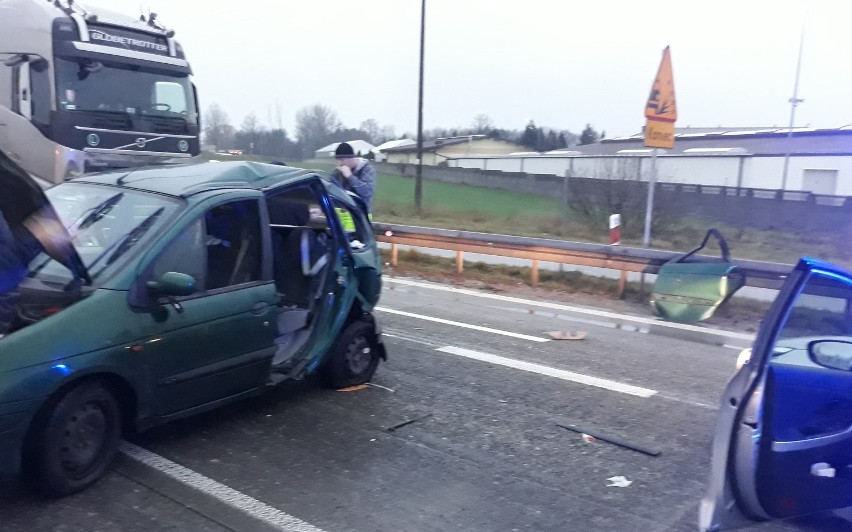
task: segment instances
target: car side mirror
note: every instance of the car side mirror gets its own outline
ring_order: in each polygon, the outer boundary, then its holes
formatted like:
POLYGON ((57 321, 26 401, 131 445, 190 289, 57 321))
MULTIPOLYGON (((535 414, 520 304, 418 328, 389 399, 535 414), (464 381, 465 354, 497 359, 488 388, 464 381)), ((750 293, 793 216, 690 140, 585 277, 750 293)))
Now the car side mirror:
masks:
POLYGON ((159 297, 181 297, 191 295, 197 291, 196 279, 191 275, 175 272, 167 272, 158 281, 148 281, 147 286, 148 290, 151 295, 159 297))
POLYGON ((813 362, 821 366, 833 369, 848 371, 852 371, 852 341, 826 340, 811 341, 808 345, 808 352, 809 356, 813 362))

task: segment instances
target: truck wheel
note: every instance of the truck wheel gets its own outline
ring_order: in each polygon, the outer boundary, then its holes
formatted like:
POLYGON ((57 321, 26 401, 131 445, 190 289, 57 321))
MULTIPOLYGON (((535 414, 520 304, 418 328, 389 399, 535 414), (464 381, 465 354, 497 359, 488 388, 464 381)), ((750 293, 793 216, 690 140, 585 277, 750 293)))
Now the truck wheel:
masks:
POLYGON ((121 436, 121 411, 113 394, 97 381, 79 385, 69 391, 44 414, 31 439, 32 453, 29 457, 35 484, 38 489, 52 496, 64 496, 80 491, 90 486, 102 476, 116 453, 121 436))
POLYGON ((320 375, 326 386, 336 389, 365 384, 371 379, 378 365, 379 359, 379 353, 375 348, 374 341, 375 331, 372 325, 362 321, 358 321, 351 324, 344 330, 335 343, 328 358, 321 368, 320 375))

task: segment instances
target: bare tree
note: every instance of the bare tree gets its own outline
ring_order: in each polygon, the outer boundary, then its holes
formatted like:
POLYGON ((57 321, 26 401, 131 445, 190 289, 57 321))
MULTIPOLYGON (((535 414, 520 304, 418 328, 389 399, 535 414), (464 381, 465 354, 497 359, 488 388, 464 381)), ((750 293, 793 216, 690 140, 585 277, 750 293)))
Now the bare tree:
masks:
POLYGON ((280 100, 276 99, 274 103, 267 108, 267 118, 270 128, 280 130, 284 130, 283 123, 283 109, 280 100))
POLYGON ((216 149, 223 149, 229 146, 233 143, 234 129, 231 125, 227 113, 218 106, 218 104, 214 103, 210 105, 204 116, 204 124, 206 127, 204 131, 206 142, 216 147, 216 149))
POLYGON ((250 153, 256 153, 265 151, 260 145, 265 129, 254 112, 252 112, 244 118, 238 135, 243 142, 247 143, 250 153))
POLYGON ((396 140, 396 134, 394 126, 390 125, 386 125, 381 128, 381 138, 382 142, 386 142, 392 140, 396 140))
POLYGON ((305 151, 311 153, 323 145, 331 134, 335 131, 343 127, 337 116, 330 108, 315 103, 314 105, 302 108, 297 112, 296 119, 296 134, 299 141, 305 151))
POLYGON ((486 114, 477 114, 474 118, 472 122, 472 128, 475 133, 482 134, 487 133, 493 129, 494 127, 492 119, 486 114))
POLYGON ((255 134, 263 130, 263 127, 260 122, 255 113, 252 112, 244 118, 240 130, 244 133, 255 134))
POLYGON ((364 140, 366 140, 372 144, 377 144, 381 133, 381 129, 378 122, 374 119, 367 119, 361 123, 359 129, 368 135, 368 138, 364 140))

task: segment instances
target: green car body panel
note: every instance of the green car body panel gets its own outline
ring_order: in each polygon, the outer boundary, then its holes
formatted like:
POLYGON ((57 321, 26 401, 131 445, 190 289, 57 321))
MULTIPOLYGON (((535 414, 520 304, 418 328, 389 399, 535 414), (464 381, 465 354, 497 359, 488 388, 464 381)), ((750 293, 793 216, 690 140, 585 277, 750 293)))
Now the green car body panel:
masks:
POLYGON ((652 308, 656 314, 666 320, 686 323, 690 323, 709 319, 715 311, 745 285, 746 279, 744 270, 732 262, 726 240, 717 229, 711 228, 707 232, 701 244, 696 248, 669 261, 660 267, 650 300, 652 308), (711 237, 717 240, 721 256, 717 259, 699 258, 695 255, 706 247, 711 237))
POLYGON ((141 236, 123 256, 100 271, 91 287, 82 287, 80 297, 67 307, 0 338, 0 479, 17 475, 27 435, 36 414, 68 385, 97 376, 113 387, 127 413, 132 413, 131 426, 142 429, 258 392, 269 387, 276 336, 276 318, 285 311, 273 277, 273 247, 265 196, 293 186, 312 187, 325 211, 332 243, 330 269, 311 322, 310 337, 296 357, 297 363, 284 377, 300 379, 318 368, 349 321, 367 316, 374 323, 378 343, 380 332, 370 314, 381 290, 381 260, 371 229, 364 247, 353 251, 331 208, 332 201, 349 209, 369 229, 369 222, 359 201, 332 183, 323 172, 256 163, 230 162, 111 172, 84 176, 56 188, 84 185, 81 190, 103 190, 158 196, 166 206, 150 231, 141 236), (168 246, 211 208, 232 201, 253 201, 259 204, 262 258, 257 281, 175 298, 157 298, 146 291, 152 265, 168 246))

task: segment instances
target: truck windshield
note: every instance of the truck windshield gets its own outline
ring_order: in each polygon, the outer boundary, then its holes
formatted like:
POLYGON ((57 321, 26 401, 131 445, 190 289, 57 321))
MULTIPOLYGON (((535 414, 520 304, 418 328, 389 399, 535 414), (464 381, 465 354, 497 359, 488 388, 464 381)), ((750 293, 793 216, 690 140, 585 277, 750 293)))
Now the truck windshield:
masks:
POLYGON ((198 118, 191 84, 187 75, 149 70, 133 65, 123 65, 112 63, 102 63, 86 59, 71 60, 56 58, 57 107, 61 111, 85 111, 118 112, 136 117, 142 116, 187 118, 193 124, 198 118))

